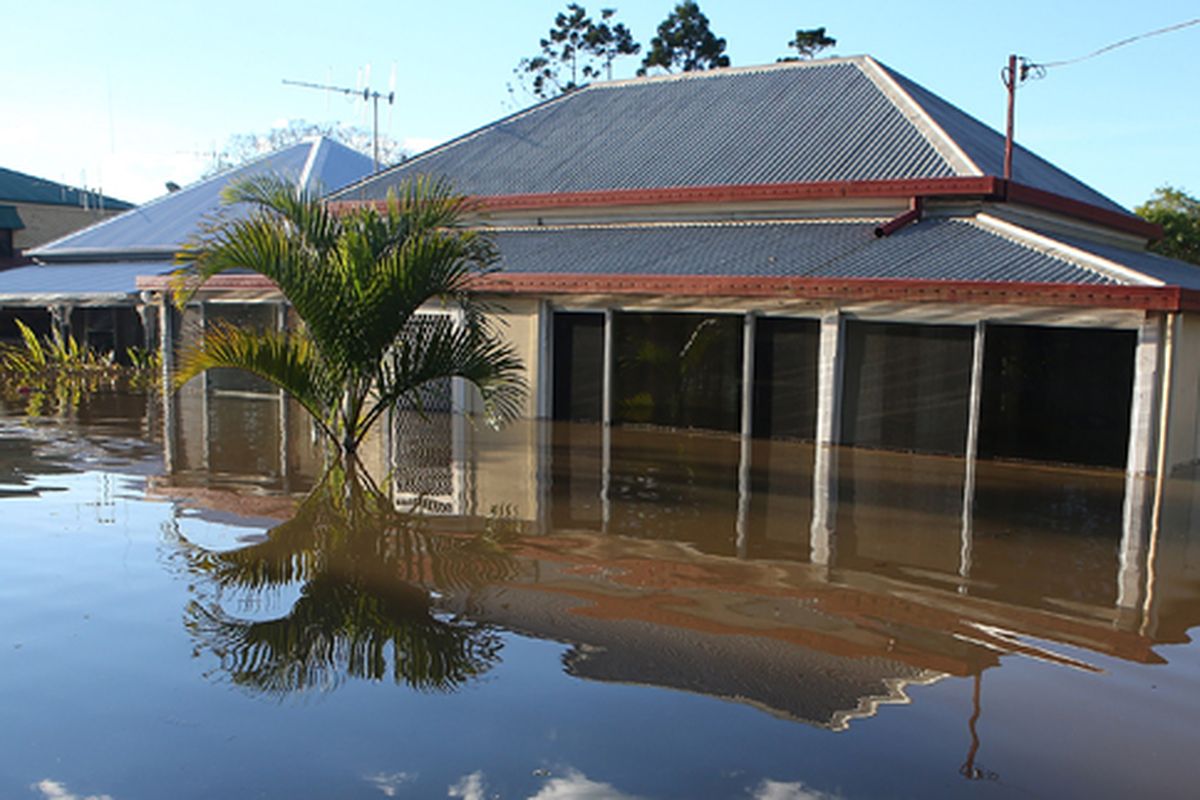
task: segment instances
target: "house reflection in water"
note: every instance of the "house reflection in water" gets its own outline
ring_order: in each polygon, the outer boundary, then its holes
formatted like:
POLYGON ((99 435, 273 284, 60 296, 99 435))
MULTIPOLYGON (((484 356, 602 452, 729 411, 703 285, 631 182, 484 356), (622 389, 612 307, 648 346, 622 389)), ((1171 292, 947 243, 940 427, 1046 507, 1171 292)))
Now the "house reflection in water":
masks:
MULTIPOLYGON (((493 626, 572 645, 563 662, 569 673, 594 680, 662 686, 745 702, 782 716, 838 730, 884 703, 906 701, 906 686, 947 676, 979 676, 1006 654, 1018 653, 1074 669, 1097 671, 1077 649, 1142 663, 1157 663, 1156 644, 1187 642, 1187 629, 1200 623, 1200 601, 1194 567, 1200 543, 1191 535, 1200 498, 1191 475, 1143 484, 1121 472, 846 448, 629 425, 520 422, 496 432, 457 414, 400 414, 365 450, 368 469, 388 476, 398 505, 424 505, 423 531, 457 541, 483 536, 512 562, 477 581, 447 585, 436 567, 446 548, 417 547, 428 570, 394 570, 382 561, 369 584, 379 588, 380 574, 436 594, 438 607, 476 625, 493 626), (1150 543, 1144 550, 1125 547, 1130 539, 1150 543)), ((287 518, 276 493, 246 492, 247 486, 298 492, 313 485, 323 461, 303 413, 272 393, 244 386, 231 390, 212 380, 176 394, 165 413, 169 470, 157 492, 186 497, 198 508, 287 518)), ((389 547, 364 544, 362 553, 386 553, 389 547)), ((460 567, 473 550, 452 549, 460 567)))

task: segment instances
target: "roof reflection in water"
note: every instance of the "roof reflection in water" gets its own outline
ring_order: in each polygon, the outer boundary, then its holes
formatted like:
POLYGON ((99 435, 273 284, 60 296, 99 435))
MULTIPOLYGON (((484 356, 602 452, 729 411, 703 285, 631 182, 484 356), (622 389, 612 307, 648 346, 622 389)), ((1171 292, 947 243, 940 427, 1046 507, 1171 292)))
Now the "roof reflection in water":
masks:
MULTIPOLYGON (((427 433, 452 440, 425 447, 391 441, 411 459, 424 452, 439 461, 391 473, 442 487, 419 520, 420 545, 412 545, 414 519, 404 514, 356 542, 353 556, 320 554, 330 543, 273 531, 268 542, 235 554, 244 566, 258 557, 334 564, 347 602, 413 590, 434 595, 427 619, 487 631, 499 627, 570 644, 564 668, 581 678, 667 687, 746 702, 779 715, 838 730, 886 702, 905 702, 906 686, 948 675, 977 676, 1013 652, 1075 669, 1095 670, 1077 648, 1146 664, 1160 661, 1154 645, 1187 641, 1186 629, 1200 623, 1200 584, 1188 567, 1198 545, 1187 540, 1198 498, 1189 475, 1166 482, 1157 518, 1152 512, 1153 487, 1117 472, 985 462, 974 465, 973 488, 962 459, 850 450, 822 451, 806 444, 649 429, 519 423, 497 433, 459 419, 429 419, 427 433), (473 559, 503 553, 504 569, 485 569, 473 559), (389 556, 403 539, 407 561, 389 556)), ((169 475, 155 489, 203 508, 286 517, 276 493, 311 486, 323 463, 301 414, 273 398, 228 398, 212 391, 178 396, 167 416, 169 475), (221 442, 220 469, 203 433, 232 419, 248 429, 221 442), (247 416, 238 404, 264 403, 265 413, 247 416)), ((386 435, 366 447, 367 467, 380 479, 390 473, 386 435)), ((422 499, 410 486, 389 487, 407 505, 422 499)), ((422 435, 410 420, 405 435, 422 435)))

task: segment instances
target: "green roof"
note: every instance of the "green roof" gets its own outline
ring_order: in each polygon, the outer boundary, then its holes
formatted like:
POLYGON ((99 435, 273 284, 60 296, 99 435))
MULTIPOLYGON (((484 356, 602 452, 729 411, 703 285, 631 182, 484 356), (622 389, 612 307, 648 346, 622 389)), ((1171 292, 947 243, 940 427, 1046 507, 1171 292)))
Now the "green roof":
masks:
POLYGON ((79 189, 55 182, 16 171, 0 167, 0 201, 29 203, 36 204, 83 207, 86 194, 86 205, 90 208, 102 205, 105 209, 126 210, 134 208, 133 204, 93 192, 79 189))
POLYGON ((18 213, 15 207, 7 205, 0 205, 0 229, 7 229, 14 230, 23 229, 25 226, 18 213))

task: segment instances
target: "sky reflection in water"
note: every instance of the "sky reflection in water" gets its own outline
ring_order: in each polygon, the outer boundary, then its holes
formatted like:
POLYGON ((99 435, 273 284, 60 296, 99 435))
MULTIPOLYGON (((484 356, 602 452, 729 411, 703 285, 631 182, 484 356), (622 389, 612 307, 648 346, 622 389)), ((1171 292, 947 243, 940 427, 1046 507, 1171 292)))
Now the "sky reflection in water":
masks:
POLYGON ((887 796, 1184 794, 1197 778, 1195 719, 1200 718, 1200 653, 1189 634, 1200 622, 1200 546, 1194 521, 1198 484, 1188 475, 1167 482, 1157 519, 1133 501, 1122 474, 980 463, 974 492, 966 497, 961 460, 845 451, 825 465, 804 444, 755 442, 747 457, 736 438, 617 428, 607 441, 593 428, 517 426, 499 434, 440 425, 453 436, 454 466, 412 463, 398 476, 447 491, 421 498, 442 514, 409 515, 356 484, 325 483, 299 417, 261 400, 208 398, 201 408, 175 408, 165 474, 158 459, 162 413, 138 399, 78 410, 63 421, 0 421, 0 675, 0 706, 6 709, 0 796, 126 800, 137 797, 727 797, 776 799, 887 796), (1123 549, 1129 525, 1155 527, 1155 550, 1131 560, 1123 549), (228 432, 218 448, 195 439, 204 428, 228 432))

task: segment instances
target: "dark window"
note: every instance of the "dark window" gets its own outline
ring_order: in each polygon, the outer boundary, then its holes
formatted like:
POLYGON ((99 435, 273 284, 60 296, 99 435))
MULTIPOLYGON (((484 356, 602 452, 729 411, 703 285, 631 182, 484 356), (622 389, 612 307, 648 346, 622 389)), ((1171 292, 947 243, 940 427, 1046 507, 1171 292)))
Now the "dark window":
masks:
POLYGON ((1001 325, 987 326, 979 446, 980 457, 1013 458, 1119 467, 1125 465, 1131 405, 1136 334, 1131 331, 1100 330, 1001 325))
POLYGON ((740 430, 741 338, 744 317, 738 315, 710 315, 690 313, 619 313, 614 315, 614 398, 613 419, 618 422, 731 431, 740 430))
POLYGON ((598 421, 602 420, 604 315, 597 313, 555 313, 553 337, 553 418, 557 420, 598 421))
POLYGON ((762 318, 757 321, 755 337, 753 433, 756 437, 785 438, 811 440, 815 438, 820 327, 818 321, 774 318, 762 318))
MULTIPOLYGON (((222 323, 257 332, 269 331, 276 329, 276 305, 263 303, 206 303, 204 309, 205 328, 211 328, 222 323)), ((241 370, 220 368, 209 371, 208 386, 219 391, 237 391, 257 393, 268 393, 276 391, 270 383, 252 374, 241 370)))
POLYGON ((931 453, 964 454, 966 441, 974 328, 970 327, 885 323, 849 322, 845 327, 844 380, 842 415, 842 441, 850 445, 931 453))
POLYGON ((0 259, 5 258, 11 258, 15 255, 15 251, 13 241, 13 230, 8 228, 0 228, 0 259))

